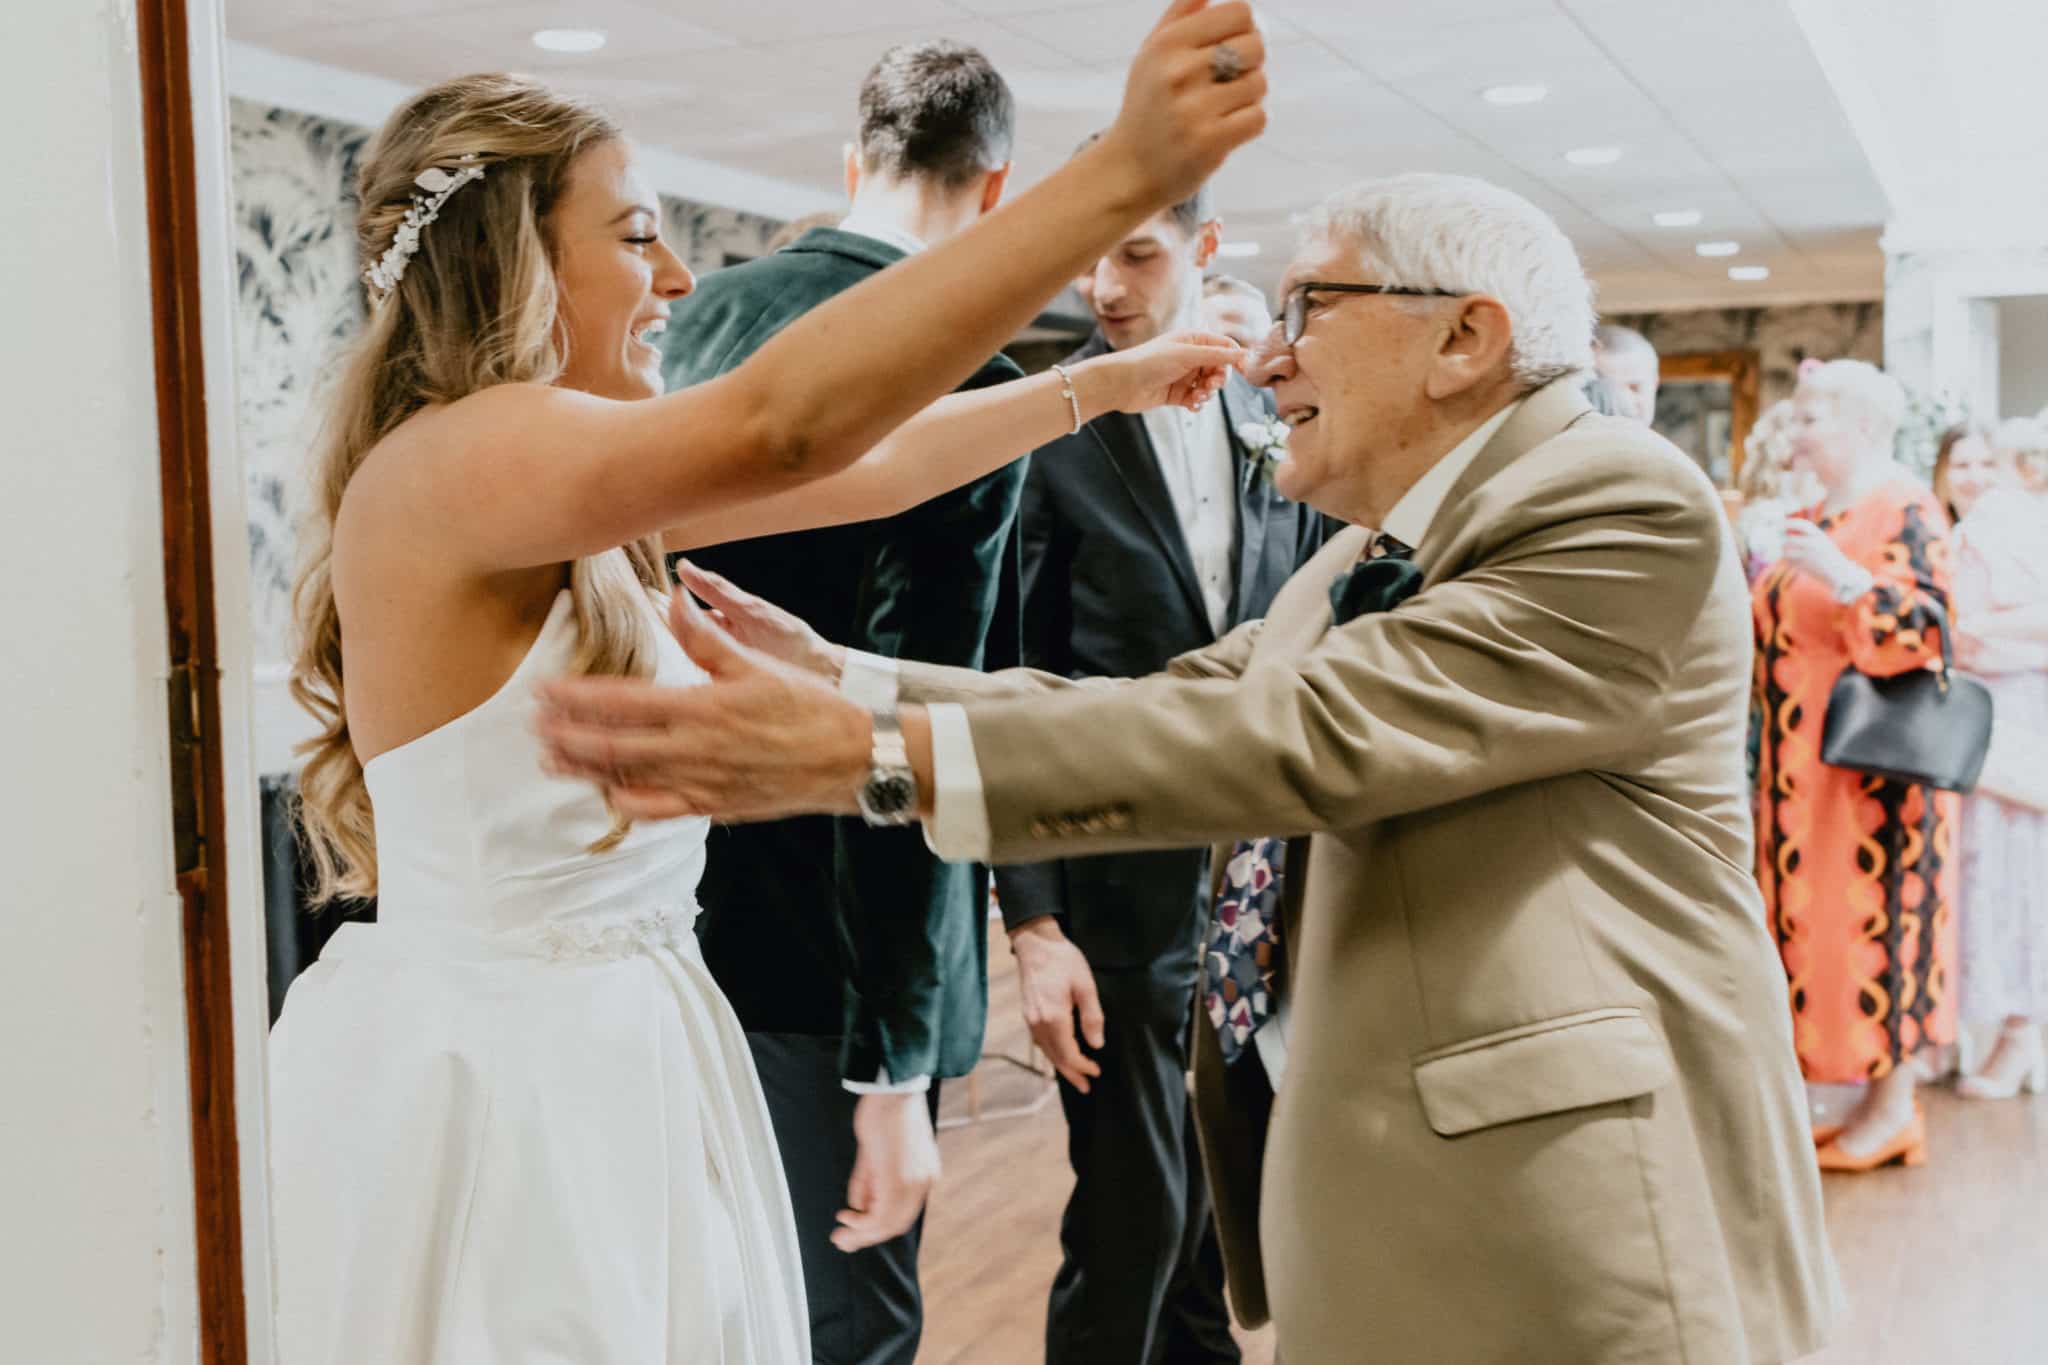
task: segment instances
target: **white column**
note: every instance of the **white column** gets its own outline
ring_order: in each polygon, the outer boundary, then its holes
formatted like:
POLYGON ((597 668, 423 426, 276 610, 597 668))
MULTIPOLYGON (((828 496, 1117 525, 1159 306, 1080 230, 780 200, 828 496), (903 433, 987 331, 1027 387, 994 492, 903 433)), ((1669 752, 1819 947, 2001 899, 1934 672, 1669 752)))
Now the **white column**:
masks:
POLYGON ((0 870, 0 1358, 24 1362, 192 1362, 197 1349, 179 910, 170 869, 162 556, 137 63, 132 5, 76 2, 10 4, 0 73, 0 175, 0 289, 9 311, 0 339, 5 493, 0 509, 0 870))
POLYGON ((1894 229, 1887 233, 1886 367, 1917 393, 1953 395, 1966 403, 1973 415, 1990 420, 2000 415, 2000 300, 2048 294, 2048 227, 2043 227, 2036 242, 1996 241, 1990 232, 1929 238, 1894 229))

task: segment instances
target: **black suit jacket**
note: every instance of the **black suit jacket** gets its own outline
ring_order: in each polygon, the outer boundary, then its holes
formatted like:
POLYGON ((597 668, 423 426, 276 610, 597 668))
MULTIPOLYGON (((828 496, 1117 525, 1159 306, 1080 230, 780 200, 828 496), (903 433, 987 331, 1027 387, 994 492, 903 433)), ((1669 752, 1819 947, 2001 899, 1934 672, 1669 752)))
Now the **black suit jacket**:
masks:
MULTIPOLYGON (((1159 671, 1171 658, 1215 640, 1190 553, 1141 417, 1112 412, 1033 453, 1018 524, 1022 561, 1023 662, 1070 677, 1140 677, 1159 671)), ((1046 915, 1060 916, 1065 931, 1096 967, 1134 967, 1192 949, 1207 919, 1206 849, 1187 849, 1108 855, 1001 868, 996 873, 1001 908, 1009 928, 1046 915)), ((1327 531, 1320 513, 1282 498, 1253 468, 1237 430, 1240 422, 1271 415, 1271 397, 1233 374, 1220 396, 1235 457, 1239 493, 1235 590, 1228 626, 1261 617, 1282 584, 1320 547, 1327 531)), ((1099 355, 1108 348, 1099 332, 1072 359, 1099 355)))
MULTIPOLYGON (((932 858, 918 829, 874 830, 853 819, 809 817, 713 830, 701 893, 700 937, 707 964, 749 1032, 842 1036, 841 1075, 869 1082, 885 1067, 892 1078, 965 1075, 979 1058, 986 1015, 986 869, 932 858)), ((690 558, 799 615, 826 637, 877 654, 974 667, 1013 659, 1017 651, 1014 522, 1025 471, 1021 462, 886 521, 759 538, 695 551, 690 558), (1006 571, 1014 586, 998 594, 1006 571)), ((710 275, 674 311, 664 344, 669 388, 701 382, 734 368, 796 317, 902 258, 902 252, 864 236, 817 228, 782 252, 710 275)), ((1012 362, 997 355, 962 387, 979 387, 1021 377, 1012 362)), ((887 357, 877 357, 876 382, 887 383, 887 357)))

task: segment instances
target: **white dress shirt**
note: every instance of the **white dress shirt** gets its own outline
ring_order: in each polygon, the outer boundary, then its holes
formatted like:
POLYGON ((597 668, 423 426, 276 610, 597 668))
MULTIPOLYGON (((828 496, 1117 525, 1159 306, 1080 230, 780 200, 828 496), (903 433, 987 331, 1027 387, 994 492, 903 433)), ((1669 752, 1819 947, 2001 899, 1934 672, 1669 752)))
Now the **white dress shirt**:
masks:
POLYGON ((839 231, 860 235, 896 248, 908 255, 914 255, 926 249, 927 244, 920 238, 884 218, 862 214, 857 211, 848 214, 838 225, 839 231))
POLYGON ((1149 409, 1141 415, 1196 574, 1210 627, 1219 638, 1227 629, 1234 591, 1237 520, 1236 465, 1221 401, 1213 399, 1196 412, 1171 406, 1149 409))

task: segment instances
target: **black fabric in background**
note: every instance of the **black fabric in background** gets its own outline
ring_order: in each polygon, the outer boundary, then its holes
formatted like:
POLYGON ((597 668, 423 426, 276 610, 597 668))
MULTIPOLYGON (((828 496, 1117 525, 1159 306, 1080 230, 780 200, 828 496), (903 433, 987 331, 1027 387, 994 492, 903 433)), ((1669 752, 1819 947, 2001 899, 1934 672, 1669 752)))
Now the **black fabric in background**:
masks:
POLYGON ((270 1020, 275 1025, 292 981, 317 958, 329 938, 341 924, 352 921, 375 921, 375 901, 339 901, 316 913, 309 911, 312 881, 310 865, 301 857, 292 815, 296 784, 292 775, 263 776, 259 783, 270 1020))

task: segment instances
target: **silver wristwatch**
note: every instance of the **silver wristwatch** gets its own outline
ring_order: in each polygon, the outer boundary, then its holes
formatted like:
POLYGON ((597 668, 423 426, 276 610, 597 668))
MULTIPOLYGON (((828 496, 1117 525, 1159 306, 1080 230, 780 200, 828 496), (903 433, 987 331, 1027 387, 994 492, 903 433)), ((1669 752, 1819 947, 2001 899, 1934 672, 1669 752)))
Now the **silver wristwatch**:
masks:
POLYGON ((876 711, 873 716, 873 745, 870 768, 857 793, 858 808, 867 824, 880 827, 901 826, 913 823, 917 816, 918 792, 898 718, 893 710, 876 711))

